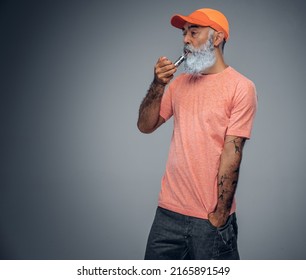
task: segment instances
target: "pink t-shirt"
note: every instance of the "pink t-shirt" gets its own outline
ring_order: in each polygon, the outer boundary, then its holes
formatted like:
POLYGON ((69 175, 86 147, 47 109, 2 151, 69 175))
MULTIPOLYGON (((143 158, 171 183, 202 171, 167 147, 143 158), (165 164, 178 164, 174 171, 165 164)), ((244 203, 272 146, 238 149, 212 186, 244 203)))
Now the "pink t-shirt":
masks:
MULTIPOLYGON (((172 116, 174 117, 174 127, 168 159, 159 197, 159 206, 181 214, 207 219, 209 213, 215 210, 218 195, 217 180, 220 159, 226 135, 230 135, 250 138, 252 126, 257 106, 256 90, 253 82, 246 78, 231 67, 227 68, 218 74, 203 75, 199 78, 193 80, 189 74, 181 74, 168 87, 162 99, 160 114, 166 121, 172 116)), ((236 210, 235 200, 232 206, 231 213, 236 210)))

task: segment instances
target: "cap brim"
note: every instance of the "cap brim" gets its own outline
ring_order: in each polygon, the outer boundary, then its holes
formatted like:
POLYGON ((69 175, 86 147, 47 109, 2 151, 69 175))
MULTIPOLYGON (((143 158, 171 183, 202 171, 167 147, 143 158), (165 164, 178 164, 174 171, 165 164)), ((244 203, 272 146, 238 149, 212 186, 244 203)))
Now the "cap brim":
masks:
POLYGON ((201 20, 194 18, 190 16, 176 15, 174 15, 171 19, 171 25, 177 28, 182 29, 186 23, 187 22, 192 24, 196 24, 202 26, 210 26, 208 25, 212 22, 208 19, 207 22, 205 19, 201 20))

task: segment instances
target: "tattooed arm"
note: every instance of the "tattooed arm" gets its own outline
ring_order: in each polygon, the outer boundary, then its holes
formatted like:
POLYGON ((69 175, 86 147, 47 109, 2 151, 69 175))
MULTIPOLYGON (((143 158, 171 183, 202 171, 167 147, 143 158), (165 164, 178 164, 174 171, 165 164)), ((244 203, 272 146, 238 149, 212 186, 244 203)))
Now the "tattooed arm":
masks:
POLYGON ((231 136, 226 136, 225 141, 224 148, 221 157, 220 165, 218 175, 218 201, 217 206, 214 212, 209 214, 209 220, 214 226, 219 227, 225 224, 230 213, 231 208, 236 188, 238 182, 240 163, 241 163, 243 147, 246 139, 241 137, 231 136))
POLYGON ((147 94, 142 102, 140 106, 139 112, 139 116, 137 124, 139 130, 144 133, 150 133, 157 129, 157 128, 166 121, 159 115, 160 111, 160 106, 162 97, 166 86, 170 81, 173 77, 173 75, 176 71, 176 68, 172 62, 165 57, 160 57, 155 66, 154 73, 154 79, 150 86, 147 94))

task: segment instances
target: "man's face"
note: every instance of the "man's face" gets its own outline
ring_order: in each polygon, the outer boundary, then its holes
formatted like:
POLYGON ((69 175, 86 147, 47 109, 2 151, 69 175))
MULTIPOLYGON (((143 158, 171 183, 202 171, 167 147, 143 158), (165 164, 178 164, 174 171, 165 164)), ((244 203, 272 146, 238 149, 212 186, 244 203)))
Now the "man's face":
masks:
POLYGON ((185 72, 193 75, 197 75, 202 74, 206 70, 214 65, 216 61, 213 38, 213 30, 208 27, 202 27, 186 23, 183 30, 184 42, 184 49, 188 51, 189 53, 184 63, 184 68, 185 72))
POLYGON ((186 23, 183 28, 183 30, 184 44, 189 45, 190 45, 195 48, 199 48, 201 46, 206 43, 206 42, 209 37, 209 32, 210 28, 209 27, 205 27, 189 23, 186 23))

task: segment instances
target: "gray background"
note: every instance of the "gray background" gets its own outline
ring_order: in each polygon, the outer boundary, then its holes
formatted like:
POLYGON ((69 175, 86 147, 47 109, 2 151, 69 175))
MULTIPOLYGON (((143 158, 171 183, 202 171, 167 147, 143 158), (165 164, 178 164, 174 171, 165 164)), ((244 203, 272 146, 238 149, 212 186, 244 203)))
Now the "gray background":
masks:
POLYGON ((243 0, 203 1, 169 0, 140 1, 10 1, 0 1, 1 124, 0 258, 5 259, 142 259, 148 233, 153 219, 172 132, 171 120, 152 135, 142 135, 136 128, 138 108, 153 77, 153 67, 158 57, 164 55, 173 60, 182 52, 182 31, 170 27, 169 20, 174 13, 187 14, 198 8, 209 7, 219 9, 226 14, 231 25, 231 37, 225 49, 226 62, 255 82, 259 99, 259 107, 252 138, 246 145, 237 195, 240 251, 242 259, 306 259, 305 188, 305 105, 306 97, 304 88, 305 66, 305 1, 247 1, 243 0))

